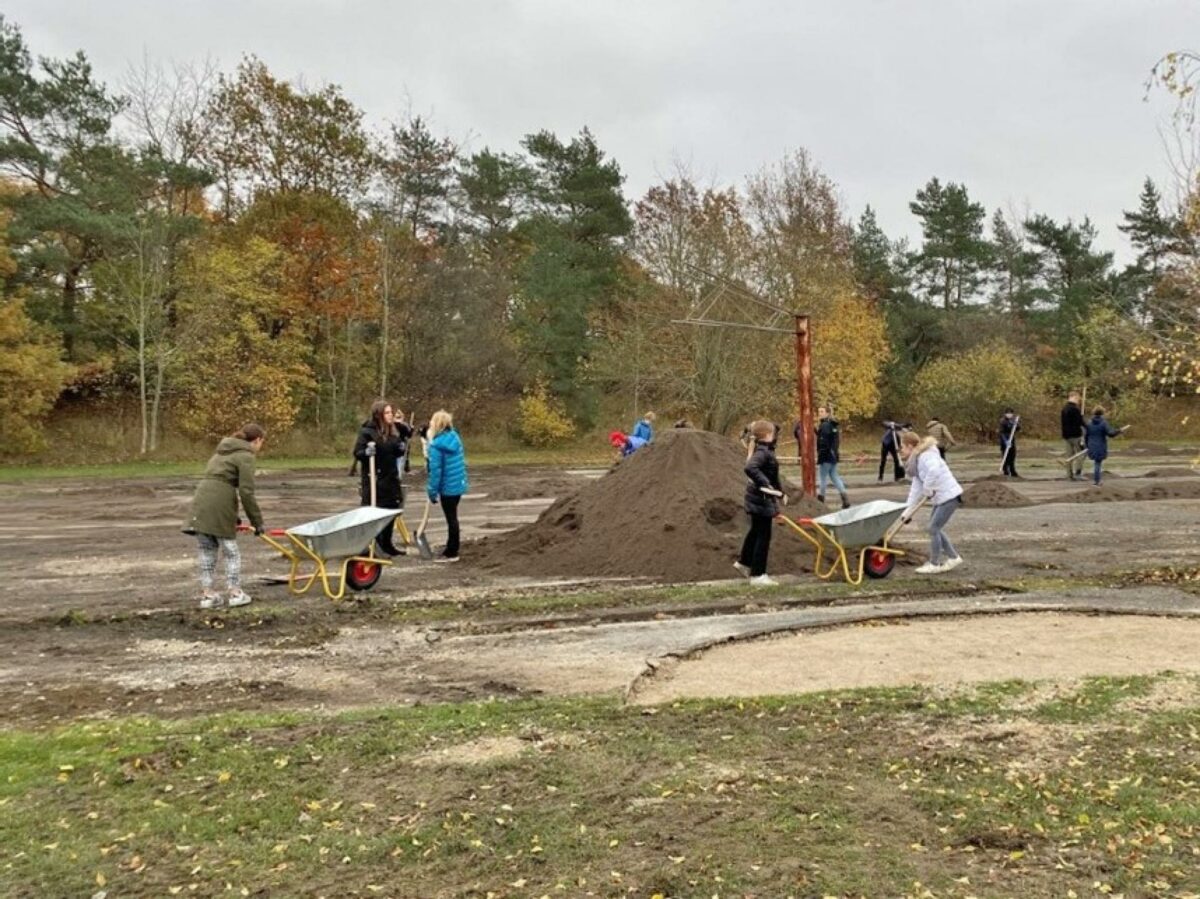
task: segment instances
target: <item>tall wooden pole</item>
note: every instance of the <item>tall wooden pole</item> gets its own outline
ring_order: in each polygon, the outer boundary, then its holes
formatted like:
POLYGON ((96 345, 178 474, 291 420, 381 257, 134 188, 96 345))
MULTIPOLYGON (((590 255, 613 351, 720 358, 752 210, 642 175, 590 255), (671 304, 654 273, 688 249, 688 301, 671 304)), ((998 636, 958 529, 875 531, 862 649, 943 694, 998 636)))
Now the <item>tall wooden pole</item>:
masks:
POLYGON ((803 491, 807 496, 816 497, 816 466, 811 359, 811 328, 809 316, 797 314, 795 318, 795 334, 798 408, 800 425, 799 451, 803 491))

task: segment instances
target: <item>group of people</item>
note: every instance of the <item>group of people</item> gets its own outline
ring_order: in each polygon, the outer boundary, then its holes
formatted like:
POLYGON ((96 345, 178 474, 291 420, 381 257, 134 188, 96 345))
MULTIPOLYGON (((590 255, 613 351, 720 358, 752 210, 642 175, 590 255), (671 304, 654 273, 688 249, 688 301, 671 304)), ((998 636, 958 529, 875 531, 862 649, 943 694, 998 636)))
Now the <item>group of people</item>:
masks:
MULTIPOLYGON (((962 488, 949 469, 939 435, 931 434, 923 438, 908 427, 889 421, 887 430, 893 448, 899 446, 896 464, 897 481, 909 479, 911 484, 906 504, 905 519, 909 521, 924 499, 932 505, 929 560, 916 569, 917 573, 932 574, 950 571, 964 562, 943 529, 961 502, 962 488)), ((789 498, 781 483, 775 451, 778 437, 776 424, 759 419, 748 427, 750 444, 744 470, 748 480, 744 496, 744 508, 749 518, 749 527, 734 568, 756 586, 771 586, 777 583, 767 572, 773 521, 789 498)), ((823 406, 818 409, 821 421, 817 426, 818 469, 838 487, 845 509, 850 505, 845 487, 836 471, 839 433, 837 423, 830 415, 828 407, 823 406)), ((823 501, 825 480, 822 476, 818 490, 818 499, 823 501)), ((944 440, 953 440, 946 429, 944 440)))
MULTIPOLYGON (((469 488, 464 448, 450 412, 438 409, 425 426, 415 430, 389 401, 379 400, 372 405, 368 418, 360 428, 353 450, 354 461, 361 465, 360 504, 401 511, 404 505, 403 474, 410 469, 409 447, 414 434, 420 437, 427 470, 426 493, 429 503, 441 506, 447 527, 447 541, 437 559, 447 562, 458 562, 460 549, 459 503, 469 488)), ((265 442, 265 429, 252 422, 220 441, 195 491, 189 520, 183 532, 196 536, 202 609, 242 606, 252 601, 241 586, 240 554, 235 537, 242 522, 238 514, 239 502, 255 535, 264 533, 263 516, 255 496, 255 458, 265 442), (223 556, 226 590, 223 594, 214 588, 218 556, 223 556)), ((404 548, 394 546, 394 519, 381 532, 375 541, 381 553, 391 556, 404 554, 404 548)))
MULTIPOLYGON (((895 482, 911 481, 904 517, 907 523, 924 500, 931 505, 929 561, 917 568, 917 573, 934 574, 952 570, 964 561, 945 533, 945 526, 962 501, 963 489, 946 463, 947 449, 958 445, 948 427, 936 417, 930 417, 924 438, 915 433, 911 422, 884 420, 877 482, 882 483, 887 463, 891 458, 895 482)), ((788 500, 779 478, 779 468, 775 456, 778 428, 769 421, 754 421, 743 434, 749 444, 745 473, 748 479, 743 506, 749 518, 749 528, 734 567, 758 586, 775 584, 766 572, 773 520, 788 500)), ((1080 394, 1072 390, 1061 413, 1062 435, 1067 452, 1068 476, 1072 481, 1081 478, 1084 455, 1093 462, 1093 486, 1100 486, 1103 463, 1108 454, 1108 440, 1123 433, 1107 421, 1103 407, 1094 407, 1090 421, 1083 420, 1080 394)), ((815 428, 818 471, 818 501, 823 502, 828 482, 839 491, 843 509, 850 506, 848 492, 837 470, 840 450, 840 427, 825 405, 818 408, 819 421, 815 428)), ((1021 417, 1011 408, 1005 408, 998 426, 1002 474, 1016 479, 1017 435, 1021 427, 1021 417)), ((805 434, 799 421, 792 430, 799 449, 805 434)))

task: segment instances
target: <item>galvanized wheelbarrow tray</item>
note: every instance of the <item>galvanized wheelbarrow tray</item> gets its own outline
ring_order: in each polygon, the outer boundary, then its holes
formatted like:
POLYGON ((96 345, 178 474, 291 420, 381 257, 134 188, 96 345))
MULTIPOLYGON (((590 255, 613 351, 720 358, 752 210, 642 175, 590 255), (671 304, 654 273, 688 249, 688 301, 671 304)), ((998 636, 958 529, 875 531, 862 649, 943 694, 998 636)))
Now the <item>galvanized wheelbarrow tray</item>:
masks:
POLYGON ((374 540, 388 523, 397 518, 397 510, 365 506, 287 529, 271 529, 260 535, 263 540, 291 562, 288 580, 289 592, 295 595, 306 594, 319 580, 326 596, 333 600, 342 599, 347 587, 356 592, 372 589, 378 581, 384 566, 392 565, 391 561, 375 555, 374 540), (302 571, 310 562, 312 571, 302 571), (337 573, 331 576, 331 565, 337 573))
POLYGON ((882 500, 877 500, 814 518, 793 519, 781 514, 776 518, 815 546, 814 574, 826 580, 840 569, 846 581, 854 586, 860 584, 864 576, 875 579, 887 577, 894 568, 897 557, 905 555, 904 551, 890 546, 889 542, 899 529, 898 523, 908 504, 882 500), (849 554, 858 551, 857 567, 851 567, 849 554), (826 565, 826 552, 831 558, 826 565))

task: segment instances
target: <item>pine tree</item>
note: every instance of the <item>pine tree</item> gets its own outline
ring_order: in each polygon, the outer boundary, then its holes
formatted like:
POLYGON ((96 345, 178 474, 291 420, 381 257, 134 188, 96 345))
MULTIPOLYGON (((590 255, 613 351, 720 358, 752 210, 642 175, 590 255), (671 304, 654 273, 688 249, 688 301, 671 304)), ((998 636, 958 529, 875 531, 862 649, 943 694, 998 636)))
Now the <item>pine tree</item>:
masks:
POLYGON ((1012 228, 1001 210, 997 209, 992 218, 992 236, 991 277, 994 288, 992 303, 999 309, 1019 318, 1025 318, 1037 297, 1035 280, 1039 271, 1039 254, 1030 249, 1023 234, 1012 228))
POLYGON ((983 205, 971 201, 965 186, 948 182, 944 187, 935 176, 917 194, 910 206, 910 210, 921 219, 924 241, 914 260, 919 275, 930 298, 939 299, 946 310, 963 305, 977 293, 990 255, 990 248, 983 235, 985 212, 983 205))
POLYGON ((1142 191, 1139 197, 1139 208, 1137 212, 1123 211, 1124 224, 1117 225, 1138 252, 1137 263, 1139 268, 1153 279, 1157 279, 1162 271, 1165 259, 1173 249, 1179 231, 1177 222, 1162 213, 1162 198, 1151 179, 1147 177, 1144 182, 1142 191))
POLYGON ((893 246, 878 224, 874 210, 868 205, 862 214, 853 235, 853 260, 856 279, 867 295, 876 301, 885 302, 890 299, 898 280, 892 266, 893 246))

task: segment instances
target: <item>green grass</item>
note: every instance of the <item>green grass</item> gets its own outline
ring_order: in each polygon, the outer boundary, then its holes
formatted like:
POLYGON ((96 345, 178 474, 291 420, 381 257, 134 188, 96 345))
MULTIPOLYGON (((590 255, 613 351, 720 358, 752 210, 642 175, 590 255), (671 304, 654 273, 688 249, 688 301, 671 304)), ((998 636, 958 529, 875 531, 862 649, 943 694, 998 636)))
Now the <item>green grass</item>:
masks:
POLYGON ((444 896, 939 896, 1187 895, 1200 889, 1195 856, 1200 853, 1199 708, 1187 703, 1148 712, 1128 711, 1119 700, 1170 678, 1086 680, 1076 693, 1086 717, 1023 704, 1031 686, 1017 682, 979 686, 948 697, 907 689, 852 691, 751 701, 693 701, 647 711, 596 698, 477 703, 374 710, 328 717, 310 714, 226 715, 173 721, 130 719, 83 723, 54 732, 0 731, 0 893, 6 896, 163 895, 444 896), (480 749, 512 742, 518 750, 486 758, 480 749), (449 754, 465 745, 478 750, 473 764, 449 754))

